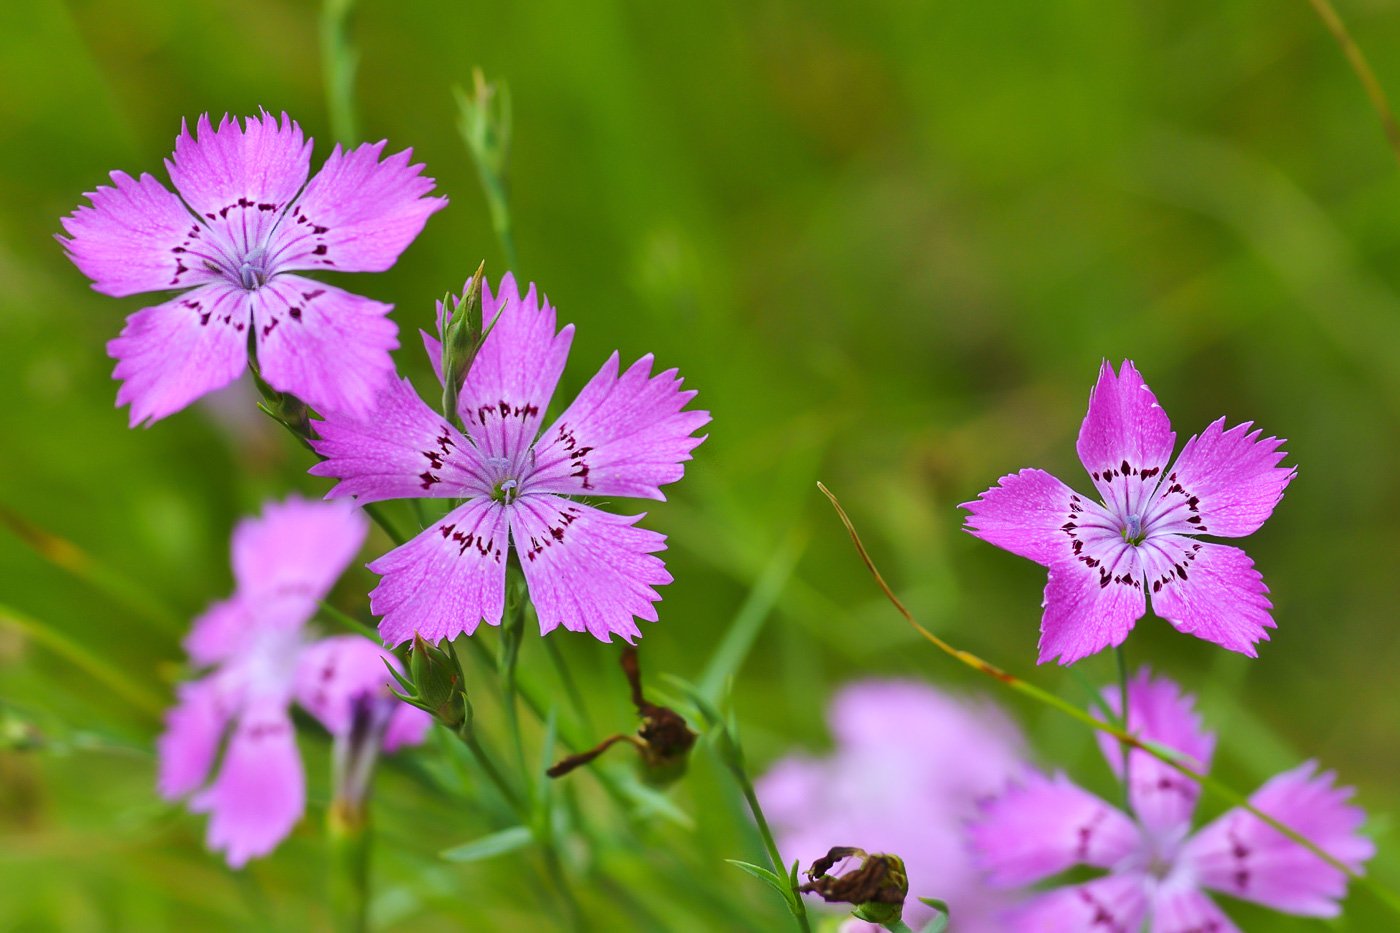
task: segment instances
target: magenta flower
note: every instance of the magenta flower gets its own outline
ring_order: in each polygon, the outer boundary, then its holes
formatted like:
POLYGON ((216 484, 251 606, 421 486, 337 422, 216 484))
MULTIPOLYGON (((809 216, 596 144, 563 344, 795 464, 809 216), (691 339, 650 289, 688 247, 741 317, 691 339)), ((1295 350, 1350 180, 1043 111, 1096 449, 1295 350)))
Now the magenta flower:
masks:
MULTIPOLYGON (((398 645, 418 634, 432 643, 474 631, 481 621, 498 626, 503 614, 507 548, 514 545, 543 634, 558 627, 589 632, 605 642, 615 633, 630 642, 641 634, 634 619, 657 620, 655 587, 672 581, 657 553, 664 549, 665 536, 635 526, 643 515, 617 516, 566 496, 665 498, 659 487, 680 479, 691 451, 705 439, 691 435, 710 420, 708 412, 681 410, 697 393, 683 390, 674 369, 652 376, 653 357, 646 355, 620 374, 616 352, 549 429, 539 430, 570 350, 572 324, 556 332, 555 310, 530 287, 523 297, 509 273, 496 296, 482 283, 483 318, 491 327, 460 392, 458 408, 465 435, 422 401, 407 380, 393 383, 368 419, 333 416, 315 425, 322 439, 312 444, 326 460, 309 472, 340 479, 329 496, 351 495, 362 501, 425 497, 466 500, 413 539, 368 565, 384 578, 369 596, 385 642, 398 645)), ((441 347, 425 336, 439 374, 441 347)))
MULTIPOLYGON (((986 804, 970 831, 977 859, 993 884, 1009 888, 1032 884, 1078 865, 1107 869, 1110 873, 1094 881, 1057 888, 1034 898, 1007 916, 1012 931, 1140 930, 1146 921, 1155 933, 1225 932, 1237 929, 1206 892, 1220 892, 1291 914, 1326 917, 1338 915, 1347 880, 1343 873, 1239 807, 1231 810, 1192 836, 1189 827, 1200 786, 1145 752, 1133 749, 1129 765, 1132 817, 1064 778, 1034 774, 986 804)), ((1365 814, 1347 803, 1352 789, 1334 786, 1334 775, 1310 762, 1270 779, 1249 800, 1254 806, 1293 828, 1356 871, 1375 852, 1372 843, 1357 832, 1365 814)), ((1173 748, 1194 769, 1208 771, 1215 735, 1203 731, 1192 701, 1173 682, 1144 670, 1130 683, 1128 721, 1139 738, 1173 748)), ((1115 774, 1122 779, 1122 752, 1113 737, 1100 735, 1100 746, 1115 774)), ((1104 690, 1104 699, 1117 714, 1120 708, 1118 688, 1104 690)))
POLYGON ((211 668, 202 678, 180 685, 177 705, 167 714, 165 731, 158 741, 159 792, 169 800, 190 796, 191 810, 210 813, 206 844, 224 853, 233 868, 271 851, 290 831, 304 811, 304 776, 289 709, 294 700, 338 737, 350 729, 354 706, 368 701, 385 704, 389 720, 383 743, 385 751, 421 741, 431 721, 428 715, 390 696, 384 658, 399 666, 390 654, 364 637, 348 635, 307 642, 302 628, 362 544, 367 530, 364 518, 348 504, 310 502, 295 498, 268 504, 260 518, 242 520, 233 534, 232 553, 236 588, 232 597, 211 606, 196 622, 184 645, 194 665, 211 668), (223 751, 213 782, 205 784, 222 745, 223 751))
POLYGON ((1004 477, 976 501, 961 505, 968 510, 967 532, 1048 567, 1038 662, 1057 658, 1065 665, 1124 641, 1137 620, 1145 614, 1149 589, 1154 612, 1179 630, 1251 657, 1273 623, 1266 587, 1251 560, 1241 549, 1195 540, 1198 533, 1240 538, 1257 530, 1269 516, 1297 471, 1277 466, 1285 456, 1279 438, 1264 438, 1247 422, 1226 431, 1222 417, 1186 443, 1172 467, 1167 467, 1176 440, 1168 419, 1130 360, 1124 362, 1118 375, 1104 362, 1076 443, 1078 454, 1104 501, 1093 502, 1042 470, 1028 469, 1004 477))
POLYGON ((131 404, 131 426, 165 417, 236 378, 245 366, 252 332, 260 374, 275 389, 295 394, 318 409, 364 411, 391 376, 397 328, 385 317, 392 307, 292 273, 303 271, 376 272, 389 268, 446 199, 424 197, 434 186, 406 150, 380 161, 385 141, 344 152, 337 145, 320 171, 308 182, 311 146, 296 123, 264 112, 240 125, 225 115, 216 131, 203 115, 193 136, 184 125, 167 168, 179 198, 148 173, 135 180, 121 171, 110 174, 115 185, 88 194, 92 207, 81 206, 61 221, 69 237, 59 237, 71 259, 101 293, 121 297, 152 291, 183 290, 178 296, 130 315, 120 337, 107 345, 122 384, 117 404, 131 404))
MULTIPOLYGON (((915 930, 932 918, 932 911, 917 901, 918 896, 942 898, 950 903, 953 929, 970 933, 993 933, 1000 930, 996 915, 1008 902, 1007 895, 988 886, 968 860, 964 823, 976 814, 976 801, 998 792, 1023 771, 1023 739, 1014 724, 991 701, 964 701, 916 681, 868 680, 846 685, 829 705, 827 717, 835 738, 836 750, 827 757, 794 756, 781 760, 757 781, 756 790, 786 860, 799 859, 804 867, 837 845, 899 855, 905 862, 910 886, 903 919, 915 930)), ((875 926, 850 920, 846 929, 876 931, 875 926)))

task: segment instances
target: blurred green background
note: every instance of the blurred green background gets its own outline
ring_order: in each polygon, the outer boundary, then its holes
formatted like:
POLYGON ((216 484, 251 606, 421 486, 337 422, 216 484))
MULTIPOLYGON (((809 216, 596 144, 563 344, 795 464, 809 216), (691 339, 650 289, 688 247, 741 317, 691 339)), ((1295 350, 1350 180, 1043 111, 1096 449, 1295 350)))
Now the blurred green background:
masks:
MULTIPOLYGON (((397 304, 401 366, 427 384, 415 331, 485 257, 493 281, 504 268, 450 95, 475 66, 509 83, 515 107, 512 204, 523 277, 538 281, 578 333, 559 397, 570 398, 612 349, 679 367, 715 420, 686 477, 647 522, 670 536, 672 584, 644 641, 645 672, 697 678, 735 620, 759 633, 729 696, 756 772, 793 747, 824 748, 823 704, 836 684, 873 673, 922 677, 961 689, 994 690, 919 641, 879 597, 814 484, 820 478, 842 497, 892 583, 931 629, 1078 702, 1085 692, 1070 674, 1033 665, 1044 570, 962 534, 957 507, 1008 471, 1035 464, 1089 490, 1073 444, 1100 358, 1136 360, 1184 439, 1221 414, 1283 436, 1299 474, 1272 520, 1245 544, 1273 590, 1278 631, 1251 662, 1144 619, 1128 643, 1129 663, 1150 663, 1195 691, 1222 741, 1215 772, 1243 791, 1311 756, 1356 786, 1382 851, 1369 868, 1384 883, 1400 886, 1392 813, 1400 805, 1394 547, 1400 506, 1400 174, 1354 74, 1306 2, 980 4, 876 2, 397 4, 363 0, 352 23, 362 135, 413 148, 451 201, 389 274, 338 279, 346 288, 397 304)), ((286 109, 317 141, 314 166, 330 148, 314 3, 18 0, 0 5, 0 503, 73 543, 167 605, 176 625, 71 577, 0 531, 0 602, 79 643, 164 700, 181 671, 180 625, 231 588, 226 545, 234 520, 292 489, 319 496, 307 457, 238 390, 141 431, 128 431, 103 346, 143 301, 96 295, 52 239, 60 220, 113 169, 160 174, 182 117, 286 109)), ((0 695, 8 742, 39 747, 0 752, 0 929, 320 928, 329 924, 322 839, 327 742, 305 730, 312 789, 308 818, 278 853, 235 874, 202 850, 203 822, 154 796, 152 744, 159 720, 9 626, 0 625, 0 695)), ((377 921, 413 929, 551 929, 531 852, 453 866, 436 853, 505 825, 494 801, 432 793, 444 754, 430 747, 380 774, 377 921)), ((783 928, 781 903, 720 859, 763 860, 721 768, 704 752, 671 798, 696 826, 620 821, 589 775, 573 779, 581 811, 617 832, 584 888, 585 909, 605 919, 617 884, 681 928, 728 929, 738 922, 705 893, 720 886, 751 911, 752 929, 783 928)), ((612 646, 560 632, 553 637, 582 681, 598 736, 633 724, 612 646)), ((1107 773, 1083 728, 1001 693, 1046 762, 1109 794, 1107 773)), ((1357 0, 1341 10, 1387 86, 1400 92, 1400 3, 1357 0)), ((1354 891, 1338 929, 1375 930, 1395 923, 1367 891, 1354 891)), ((1317 925, 1229 905, 1246 929, 1305 930, 1317 925)), ((361 615, 372 575, 358 569, 337 589, 338 604, 361 615)), ((546 651, 530 638, 522 661, 544 690, 558 692, 546 651)), ((1110 654, 1076 668, 1093 684, 1114 677, 1110 654)), ((483 734, 502 739, 482 673, 483 734)))

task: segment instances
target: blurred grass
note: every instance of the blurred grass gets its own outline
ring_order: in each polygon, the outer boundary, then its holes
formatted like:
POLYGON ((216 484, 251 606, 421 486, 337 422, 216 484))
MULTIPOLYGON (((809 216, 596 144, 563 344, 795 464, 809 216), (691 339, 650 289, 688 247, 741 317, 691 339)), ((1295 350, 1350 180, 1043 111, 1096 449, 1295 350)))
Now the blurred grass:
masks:
MULTIPOLYGON (((1246 544, 1272 588, 1279 629, 1258 662, 1232 657, 1145 619, 1128 644, 1131 663, 1150 663, 1195 690, 1223 742, 1216 773, 1243 790, 1311 755, 1338 770, 1385 833, 1372 872, 1394 887, 1400 868, 1388 819, 1400 802, 1397 704, 1389 673, 1400 661, 1390 543, 1400 509, 1400 175, 1354 74, 1306 3, 981 5, 762 1, 691 7, 630 2, 451 5, 361 2, 352 23, 362 133, 415 149, 452 201, 389 274, 346 278, 347 287, 398 305, 402 367, 426 379, 414 331, 485 256, 493 279, 503 271, 485 203, 456 131, 452 84, 469 84, 473 65, 510 83, 516 122, 510 176, 521 275, 539 282, 579 333, 558 397, 574 393, 612 349, 679 367, 716 419, 686 478, 647 521, 671 537, 672 584, 645 642, 647 672, 698 679, 729 625, 797 539, 805 543, 739 673, 732 698, 755 769, 797 744, 823 745, 822 704, 834 683, 870 673, 914 674, 983 690, 914 638, 872 588, 813 484, 820 478, 842 497, 895 585, 925 623, 1010 670, 1077 697, 1072 678, 1032 666, 1043 570, 962 535, 956 506, 1014 468, 1040 465, 1083 487, 1072 444, 1099 359, 1134 357, 1184 438, 1223 413, 1285 437, 1300 474, 1272 521, 1246 544)), ((320 494, 305 457, 256 414, 245 391, 134 433, 117 410, 104 346, 141 302, 96 296, 51 239, 62 217, 113 168, 157 173, 183 117, 285 108, 329 150, 315 5, 18 0, 0 9, 0 339, 0 502, 87 551, 188 618, 230 588, 226 540, 236 517, 291 489, 320 494)), ((0 929, 325 927, 320 829, 325 745, 309 730, 310 816, 279 853, 235 876, 201 851, 202 823, 154 798, 149 719, 39 645, 0 629, 0 695, 51 739, 48 751, 0 754, 0 929)), ((538 877, 527 854, 457 867, 436 853, 507 825, 477 785, 443 799, 401 764, 380 776, 377 918, 393 928, 456 929, 538 924, 538 877)), ((721 859, 762 859, 720 766, 702 754, 674 796, 696 828, 642 821, 612 848, 590 855, 653 912, 705 930, 734 926, 703 886, 748 896, 757 930, 783 923, 782 907, 721 859), (627 845, 658 854, 648 875, 627 845)), ((149 690, 166 695, 182 661, 177 639, 95 588, 74 582, 5 533, 0 539, 5 604, 53 626, 149 690)), ((611 647, 556 635, 605 731, 633 722, 611 647)), ((1400 5, 1374 0, 1340 8, 1392 96, 1400 86, 1400 5)), ((1005 696, 1047 760, 1108 787, 1088 734, 1005 696)), ((1345 929, 1383 929, 1388 915, 1362 893, 1348 901, 1345 929)), ((336 605, 359 612, 373 577, 358 570, 337 589, 336 605)), ((1231 905, 1245 929, 1303 930, 1311 926, 1231 905)), ((608 811, 594 779, 573 782, 586 820, 608 811)), ((526 641, 522 663, 555 685, 543 646, 526 641)), ((586 890, 584 907, 606 917, 615 897, 586 890)), ((1093 681, 1113 676, 1109 657, 1083 666, 1093 681)), ((419 768, 445 764, 425 748, 419 768)))

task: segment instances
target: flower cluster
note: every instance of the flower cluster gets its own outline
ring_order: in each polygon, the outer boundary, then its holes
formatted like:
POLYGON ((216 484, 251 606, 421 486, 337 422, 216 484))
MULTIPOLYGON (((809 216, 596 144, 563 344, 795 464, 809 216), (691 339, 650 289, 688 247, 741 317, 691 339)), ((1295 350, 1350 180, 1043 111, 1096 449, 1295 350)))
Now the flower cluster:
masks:
MULTIPOLYGON (((1109 870, 1107 876, 1042 893, 1008 915, 1013 931, 1139 930, 1145 924, 1164 933, 1237 930, 1206 892, 1219 892, 1295 915, 1335 917, 1346 886, 1345 874, 1241 807, 1230 810, 1193 835, 1189 829, 1200 789, 1197 783, 1140 749, 1129 752, 1126 767, 1117 740, 1103 735, 1100 746, 1117 778, 1128 781, 1129 814, 1075 785, 1063 775, 1031 774, 985 805, 970 830, 975 856, 993 884, 1012 888, 1034 883, 1079 865, 1109 870)), ((1334 785, 1334 775, 1309 762, 1268 780, 1249 800, 1252 805, 1302 834, 1356 872, 1374 852, 1373 844, 1357 832, 1365 814, 1347 802, 1352 791, 1334 785)), ((1139 739, 1173 750, 1192 770, 1207 772, 1215 745, 1215 734, 1203 730, 1192 700, 1173 683, 1144 670, 1129 684, 1127 717, 1139 739)), ((1115 715, 1122 715, 1117 687, 1102 696, 1115 715)))
POLYGON ((366 519, 350 506, 293 499, 267 505, 260 518, 243 520, 232 535, 232 558, 236 590, 231 597, 215 604, 197 619, 184 645, 194 666, 208 670, 198 679, 182 684, 159 742, 159 790, 170 800, 190 796, 190 809, 209 813, 208 843, 235 867, 272 850, 290 831, 304 811, 304 775, 290 715, 291 704, 299 704, 335 736, 349 733, 357 704, 368 702, 384 707, 386 720, 382 742, 385 752, 421 741, 430 721, 426 713, 393 699, 387 686, 393 681, 384 662, 397 663, 393 656, 366 638, 350 634, 309 641, 304 626, 361 546, 367 531, 366 519), (212 781, 207 780, 217 758, 219 763, 212 781))

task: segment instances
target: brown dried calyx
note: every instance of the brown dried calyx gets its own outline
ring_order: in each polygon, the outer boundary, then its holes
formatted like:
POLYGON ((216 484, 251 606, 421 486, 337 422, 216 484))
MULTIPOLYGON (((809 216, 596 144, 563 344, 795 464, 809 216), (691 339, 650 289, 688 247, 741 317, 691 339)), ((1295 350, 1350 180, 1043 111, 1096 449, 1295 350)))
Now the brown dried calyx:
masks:
POLYGON ((798 889, 803 893, 816 893, 828 902, 856 904, 862 917, 877 922, 887 922, 900 917, 908 891, 908 878, 902 858, 892 854, 870 854, 857 847, 832 847, 825 857, 816 860, 806 872, 809 882, 798 889), (848 858, 860 858, 859 866, 841 875, 828 874, 832 868, 848 858))
POLYGON ((651 703, 643 696, 637 650, 629 645, 622 652, 620 663, 629 684, 632 702, 642 720, 636 735, 617 734, 606 739, 590 750, 563 759, 546 772, 549 777, 558 778, 595 759, 615 744, 626 741, 638 749, 641 777, 650 784, 662 786, 672 783, 684 774, 688 763, 688 755, 698 736, 688 726, 684 718, 670 708, 651 703))

